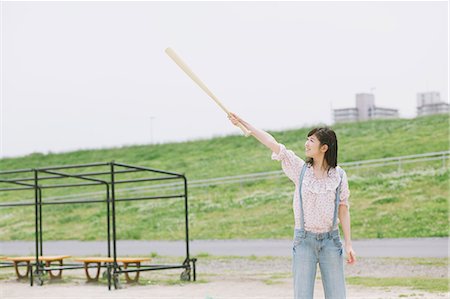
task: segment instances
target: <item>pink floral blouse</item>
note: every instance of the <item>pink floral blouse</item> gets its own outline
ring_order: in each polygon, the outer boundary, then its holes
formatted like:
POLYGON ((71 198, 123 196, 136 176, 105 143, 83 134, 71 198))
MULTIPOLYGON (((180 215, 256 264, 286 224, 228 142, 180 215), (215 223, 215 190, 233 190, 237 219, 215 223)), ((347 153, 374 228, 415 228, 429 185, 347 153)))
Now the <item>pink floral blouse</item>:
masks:
MULTIPOLYGON (((341 179, 339 173, 336 168, 330 169, 327 177, 319 179, 315 177, 312 167, 308 166, 304 175, 302 187, 302 198, 305 222, 305 230, 317 233, 322 233, 332 230, 332 223, 334 214, 334 210, 336 191, 341 179)), ((272 153, 272 159, 281 161, 283 171, 295 185, 293 204, 295 228, 300 229, 299 183, 300 173, 305 161, 297 156, 293 151, 289 150, 282 144, 280 144, 280 150, 279 154, 272 153)), ((346 172, 342 170, 343 174, 340 195, 340 204, 344 204, 349 207, 348 199, 350 194, 346 172)), ((336 222, 339 223, 339 218, 336 222)))

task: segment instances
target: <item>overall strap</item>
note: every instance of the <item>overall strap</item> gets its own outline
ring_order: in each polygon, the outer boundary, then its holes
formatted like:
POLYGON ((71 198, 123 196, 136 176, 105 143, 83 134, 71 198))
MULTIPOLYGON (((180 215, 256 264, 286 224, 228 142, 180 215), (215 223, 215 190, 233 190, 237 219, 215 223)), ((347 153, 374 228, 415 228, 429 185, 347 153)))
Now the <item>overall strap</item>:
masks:
POLYGON ((340 168, 336 170, 340 171, 339 172, 340 180, 340 182, 337 188, 336 193, 335 207, 333 219, 332 230, 334 230, 337 225, 337 216, 339 204, 340 199, 340 195, 341 185, 343 177, 343 170, 340 168))
POLYGON ((304 175, 307 167, 307 163, 304 163, 303 168, 302 168, 299 180, 299 196, 300 214, 300 226, 301 230, 304 230, 304 218, 302 200, 302 184, 304 175))

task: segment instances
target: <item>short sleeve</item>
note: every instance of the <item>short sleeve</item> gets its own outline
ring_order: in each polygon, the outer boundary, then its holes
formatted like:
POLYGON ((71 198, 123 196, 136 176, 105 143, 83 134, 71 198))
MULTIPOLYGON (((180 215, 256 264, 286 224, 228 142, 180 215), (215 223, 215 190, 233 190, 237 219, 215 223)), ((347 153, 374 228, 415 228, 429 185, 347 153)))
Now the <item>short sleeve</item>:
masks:
POLYGON ((342 173, 342 177, 340 195, 340 202, 339 204, 350 206, 349 203, 350 189, 349 191, 348 181, 346 173, 343 169, 341 169, 342 173))
POLYGON ((280 150, 278 154, 272 152, 272 160, 281 161, 282 168, 287 177, 295 184, 298 184, 298 181, 301 169, 305 163, 305 162, 292 151, 287 149, 283 144, 279 144, 280 146, 280 150))

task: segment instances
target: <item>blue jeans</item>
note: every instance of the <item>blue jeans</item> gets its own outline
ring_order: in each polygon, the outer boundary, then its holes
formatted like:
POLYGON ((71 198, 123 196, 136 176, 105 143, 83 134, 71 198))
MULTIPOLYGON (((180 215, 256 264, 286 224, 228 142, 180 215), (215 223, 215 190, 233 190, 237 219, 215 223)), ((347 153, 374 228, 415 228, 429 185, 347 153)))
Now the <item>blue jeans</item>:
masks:
POLYGON ((317 262, 319 264, 324 291, 326 299, 346 299, 346 292, 343 261, 343 249, 338 230, 331 231, 326 233, 312 233, 304 230, 296 229, 294 234, 293 257, 294 299, 313 299, 317 262))

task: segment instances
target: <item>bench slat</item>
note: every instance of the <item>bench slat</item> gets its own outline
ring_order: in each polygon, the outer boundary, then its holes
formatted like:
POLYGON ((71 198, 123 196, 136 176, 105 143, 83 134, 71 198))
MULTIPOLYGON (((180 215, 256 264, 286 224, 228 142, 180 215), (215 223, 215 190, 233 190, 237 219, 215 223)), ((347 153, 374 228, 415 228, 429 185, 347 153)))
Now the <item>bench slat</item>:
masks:
MULTIPOLYGON (((77 261, 87 263, 100 263, 104 262, 106 263, 110 263, 114 262, 114 258, 102 257, 89 257, 85 258, 78 258, 74 260, 77 261)), ((117 257, 116 261, 118 262, 127 263, 133 263, 146 261, 150 261, 152 259, 150 258, 143 258, 123 257, 117 257)))
MULTIPOLYGON (((3 260, 8 260, 18 262, 28 262, 33 261, 37 258, 34 256, 23 256, 21 257, 7 257, 3 260)), ((69 258, 70 256, 65 255, 63 256, 40 256, 38 259, 38 260, 43 261, 57 261, 62 260, 66 258, 69 258)))

